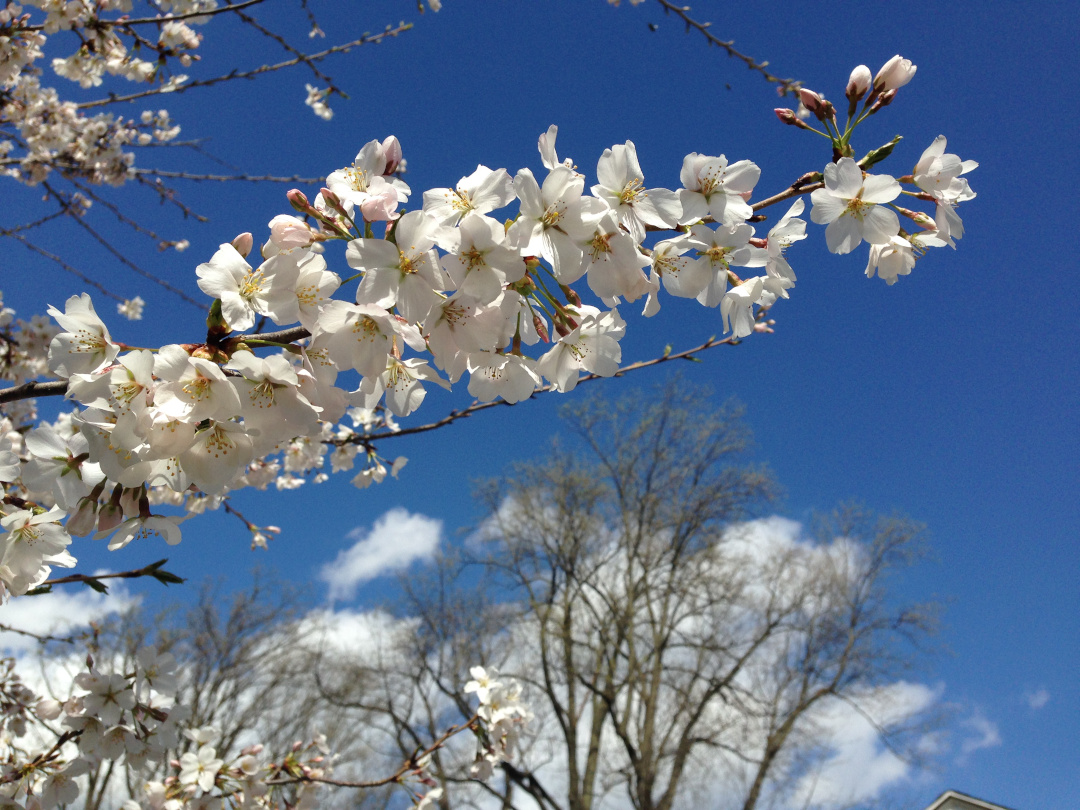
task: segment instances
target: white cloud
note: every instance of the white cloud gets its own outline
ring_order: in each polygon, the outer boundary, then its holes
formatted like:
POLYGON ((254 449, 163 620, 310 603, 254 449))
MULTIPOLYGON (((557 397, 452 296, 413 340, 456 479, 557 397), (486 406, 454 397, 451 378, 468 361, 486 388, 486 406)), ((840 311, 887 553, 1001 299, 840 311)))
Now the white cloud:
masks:
POLYGON ((1044 688, 1040 688, 1034 691, 1028 691, 1024 693, 1024 699, 1028 706, 1033 710, 1038 710, 1044 707, 1049 701, 1051 696, 1048 690, 1044 688))
MULTIPOLYGON (((801 779, 794 793, 792 805, 819 807, 840 807, 874 800, 885 790, 914 775, 912 766, 895 755, 882 744, 878 731, 865 715, 846 702, 834 701, 813 720, 815 737, 832 751, 820 765, 801 779)), ((882 727, 894 727, 932 708, 940 696, 940 691, 921 684, 899 681, 867 692, 856 698, 861 709, 882 727)), ((927 739, 916 742, 916 747, 933 746, 928 734, 927 739)))
POLYGON ((390 572, 402 570, 416 560, 429 557, 437 550, 442 534, 442 521, 419 514, 411 514, 403 508, 396 508, 389 511, 377 520, 369 532, 359 527, 349 533, 348 538, 357 541, 349 548, 340 552, 334 562, 323 566, 319 578, 329 584, 329 599, 352 599, 358 585, 390 572))
MULTIPOLYGON (((9 601, 0 614, 0 624, 41 635, 68 636, 111 614, 124 612, 137 604, 139 600, 120 587, 112 587, 107 595, 85 589, 72 592, 58 591, 40 595, 19 597, 9 601)), ((0 632, 0 648, 14 654, 34 648, 38 643, 34 638, 10 632, 0 632)))
POLYGON ((971 735, 961 742, 961 755, 957 760, 961 763, 965 762, 968 755, 978 750, 1000 746, 1002 741, 997 725, 992 721, 985 717, 980 710, 976 709, 972 716, 961 723, 962 727, 970 731, 971 735))

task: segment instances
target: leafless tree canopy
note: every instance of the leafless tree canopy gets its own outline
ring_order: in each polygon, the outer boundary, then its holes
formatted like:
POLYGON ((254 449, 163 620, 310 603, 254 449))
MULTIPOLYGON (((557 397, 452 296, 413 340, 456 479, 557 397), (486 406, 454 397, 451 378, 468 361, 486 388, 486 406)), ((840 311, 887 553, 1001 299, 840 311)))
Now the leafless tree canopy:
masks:
MULTIPOLYGON (((921 529, 904 518, 879 519, 852 507, 820 521, 816 541, 766 542, 744 520, 760 512, 777 493, 769 471, 741 461, 750 438, 737 407, 710 408, 704 392, 677 385, 658 398, 627 397, 615 404, 594 397, 566 412, 577 441, 556 443, 540 461, 518 465, 505 477, 480 487, 488 516, 467 544, 474 564, 411 583, 409 612, 420 619, 392 673, 363 667, 364 677, 385 679, 385 703, 366 706, 385 715, 403 737, 469 710, 456 695, 471 663, 481 660, 524 682, 537 717, 522 755, 505 765, 501 787, 483 786, 507 808, 539 806, 545 810, 590 810, 603 804, 658 810, 686 805, 707 788, 710 806, 753 808, 781 800, 819 766, 825 749, 815 738, 817 710, 841 700, 876 725, 884 741, 903 755, 904 728, 884 710, 876 690, 904 669, 919 638, 930 628, 927 610, 892 606, 885 588, 889 573, 912 559, 921 529), (407 706, 400 703, 409 679, 415 696, 407 706)), ((442 761, 446 782, 467 780, 460 756, 442 761)), ((443 806, 478 802, 481 793, 447 791, 443 806)))

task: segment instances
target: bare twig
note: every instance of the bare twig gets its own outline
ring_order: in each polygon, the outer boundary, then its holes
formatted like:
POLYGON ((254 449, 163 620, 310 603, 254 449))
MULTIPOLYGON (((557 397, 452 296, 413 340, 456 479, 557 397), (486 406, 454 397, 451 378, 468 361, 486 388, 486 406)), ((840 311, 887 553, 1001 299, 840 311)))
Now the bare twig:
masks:
MULTIPOLYGON (((29 249, 54 262, 67 272, 79 278, 82 282, 91 286, 106 296, 123 303, 124 298, 112 292, 98 282, 90 278, 66 262, 60 257, 42 248, 31 242, 24 236, 11 230, 0 231, 0 236, 7 236, 20 242, 29 249)), ((0 399, 0 403, 9 400, 0 399)))
POLYGON ((43 634, 39 634, 24 630, 5 624, 0 624, 0 631, 13 633, 35 639, 41 643, 56 642, 71 644, 75 643, 76 637, 61 637, 43 634))
POLYGON ((421 767, 420 763, 427 757, 441 749, 450 738, 474 726, 479 719, 479 714, 474 714, 464 724, 452 726, 436 740, 425 749, 416 751, 392 774, 381 779, 366 781, 348 781, 304 775, 279 779, 266 780, 266 785, 282 785, 302 783, 320 783, 338 787, 359 788, 370 788, 379 787, 400 782, 405 775, 421 767))
POLYGON ((377 34, 368 34, 356 40, 329 48, 319 52, 271 65, 266 65, 247 71, 234 70, 221 76, 209 79, 192 81, 167 90, 157 88, 121 96, 112 93, 106 98, 81 103, 77 105, 80 110, 104 106, 110 104, 135 100, 164 93, 180 93, 197 87, 210 86, 226 81, 245 78, 251 78, 297 65, 321 60, 330 55, 348 51, 355 47, 377 43, 388 37, 394 37, 412 28, 412 23, 402 23, 395 27, 389 27, 384 31, 377 34))
POLYGON ((291 183, 311 185, 320 184, 325 181, 325 177, 319 177, 309 178, 297 176, 247 175, 248 174, 229 175, 195 174, 186 172, 136 168, 131 170, 132 174, 143 177, 156 177, 194 181, 237 182, 260 182, 291 183))
MULTIPOLYGON (((161 286, 178 297, 201 310, 205 309, 205 304, 193 298, 183 291, 157 276, 141 268, 125 256, 81 217, 73 212, 73 220, 93 238, 127 267, 140 275, 161 286)), ((47 183, 41 184, 63 204, 67 204, 62 196, 47 183)))
POLYGON ((698 22, 689 16, 690 6, 677 5, 669 0, 657 0, 667 13, 676 15, 685 23, 687 32, 693 29, 699 31, 706 39, 710 46, 715 45, 723 49, 730 57, 738 59, 744 62, 750 70, 758 72, 769 82, 777 84, 779 95, 795 94, 802 85, 802 81, 781 78, 773 74, 766 69, 769 65, 768 61, 759 62, 751 57, 736 50, 734 46, 734 40, 724 41, 712 34, 710 30, 711 22, 698 22))
MULTIPOLYGON (((419 434, 440 428, 484 410, 498 406, 512 406, 513 404, 500 399, 485 403, 475 402, 463 409, 452 411, 440 420, 423 425, 401 429, 395 432, 387 432, 372 434, 361 434, 346 440, 330 441, 331 444, 365 444, 394 437, 419 434)), ((676 353, 667 352, 659 357, 631 364, 620 369, 614 376, 621 377, 628 373, 664 363, 673 360, 682 359, 693 360, 696 353, 721 345, 735 345, 740 342, 732 337, 718 340, 714 336, 698 346, 676 353)), ((580 378, 579 384, 600 379, 609 379, 595 374, 588 374, 580 378)), ((530 399, 553 390, 552 385, 538 387, 530 399)))
MULTIPOLYGON (((242 1, 213 9, 179 14, 173 14, 155 17, 128 19, 122 17, 113 20, 101 19, 94 19, 95 26, 103 28, 113 26, 122 27, 145 24, 154 24, 161 25, 168 22, 213 16, 224 13, 234 12, 238 10, 265 2, 265 0, 242 0, 242 1)), ((36 31, 45 29, 43 24, 21 27, 19 31, 36 31)))

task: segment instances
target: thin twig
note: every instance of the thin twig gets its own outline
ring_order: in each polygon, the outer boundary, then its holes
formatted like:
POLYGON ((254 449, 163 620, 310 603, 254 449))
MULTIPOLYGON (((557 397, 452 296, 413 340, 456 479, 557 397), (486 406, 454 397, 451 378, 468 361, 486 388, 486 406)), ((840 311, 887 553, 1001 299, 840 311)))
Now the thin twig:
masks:
POLYGON ((76 105, 80 110, 103 106, 110 104, 135 100, 165 93, 181 93, 196 87, 210 86, 226 81, 245 78, 253 78, 260 75, 294 66, 305 62, 318 61, 332 54, 348 51, 355 47, 380 42, 387 37, 395 37, 399 34, 409 30, 413 27, 411 23, 404 23, 377 34, 368 34, 354 41, 335 46, 301 58, 296 58, 272 65, 266 65, 247 71, 234 70, 224 75, 209 79, 192 81, 166 90, 156 88, 122 96, 111 94, 106 98, 81 103, 76 105))
POLYGON ((124 302, 124 298, 112 292, 98 282, 90 278, 66 262, 58 256, 36 245, 20 234, 9 231, 2 231, 0 235, 7 236, 21 242, 26 247, 59 265, 62 269, 78 278, 84 283, 93 287, 108 297, 120 302, 124 302))
MULTIPOLYGON (((178 297, 201 310, 205 309, 205 304, 193 298, 183 291, 157 276, 143 269, 129 259, 80 217, 73 212, 73 218, 77 225, 85 230, 100 244, 123 264, 140 275, 161 286, 178 297)), ((42 183, 43 187, 63 203, 63 197, 47 183, 42 183)))
MULTIPOLYGON (((113 26, 120 27, 145 24, 156 24, 160 25, 174 21, 181 21, 189 19, 213 16, 224 13, 232 12, 264 2, 266 0, 243 0, 240 2, 208 10, 155 17, 128 19, 120 18, 113 20, 95 19, 93 24, 97 27, 108 27, 113 26)), ((44 29, 44 24, 20 27, 18 31, 36 31, 44 29)))
POLYGON ((667 13, 672 13, 679 17, 685 23, 687 30, 695 29, 703 35, 710 45, 715 45, 723 49, 730 57, 738 59, 744 62, 750 70, 760 73, 767 81, 777 84, 780 95, 795 94, 802 87, 802 82, 798 80, 781 78, 773 74, 766 69, 769 65, 768 61, 759 62, 747 55, 740 52, 734 48, 734 40, 724 41, 712 34, 709 30, 711 22, 698 22, 689 16, 690 6, 677 5, 667 0, 657 0, 667 13))
MULTIPOLYGON (((498 406, 510 406, 514 405, 502 399, 489 402, 475 402, 463 409, 452 411, 440 420, 423 425, 405 428, 395 432, 387 432, 372 434, 361 434, 346 440, 332 440, 327 443, 338 445, 345 444, 365 444, 400 436, 412 435, 426 432, 440 428, 484 410, 498 406)), ((720 345, 735 345, 740 342, 732 337, 719 340, 712 337, 701 345, 676 353, 668 353, 650 360, 640 361, 624 367, 615 373, 613 377, 621 377, 628 373, 664 363, 672 360, 691 359, 694 354, 720 345)), ((549 384, 536 389, 530 399, 554 390, 554 386, 549 384)), ((580 378, 579 384, 600 379, 609 379, 595 374, 588 374, 580 378)))
POLYGON ((76 641, 76 637, 61 637, 39 634, 13 627, 6 624, 0 624, 0 631, 13 633, 35 639, 43 644, 49 642, 58 642, 72 644, 76 641))
POLYGON ((245 174, 233 175, 194 174, 186 172, 135 168, 129 172, 142 177, 157 177, 195 181, 233 182, 233 181, 250 182, 292 183, 310 185, 321 184, 325 182, 326 177, 315 177, 311 178, 296 176, 249 175, 245 174))
POLYGON ((361 788, 365 789, 383 786, 400 782, 405 775, 421 767, 420 762, 426 757, 441 749, 450 738, 472 727, 479 720, 479 714, 474 714, 464 724, 452 726, 441 736, 425 749, 417 751, 402 764, 395 773, 381 779, 366 781, 348 781, 304 775, 280 779, 265 780, 267 785, 283 785, 301 783, 320 783, 338 787, 361 788))

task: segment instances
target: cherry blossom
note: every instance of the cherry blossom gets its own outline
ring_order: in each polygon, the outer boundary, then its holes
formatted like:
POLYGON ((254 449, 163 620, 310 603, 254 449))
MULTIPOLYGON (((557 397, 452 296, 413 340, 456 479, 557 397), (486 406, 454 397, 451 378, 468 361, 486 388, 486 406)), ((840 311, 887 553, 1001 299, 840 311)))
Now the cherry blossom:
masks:
POLYGON ((829 251, 840 254, 849 253, 864 240, 872 244, 884 244, 899 232, 899 221, 895 213, 881 205, 897 198, 901 192, 901 186, 894 178, 884 175, 866 175, 852 158, 842 158, 836 163, 827 165, 824 171, 825 188, 816 190, 810 195, 813 202, 811 217, 813 222, 827 225, 825 236, 829 251))

